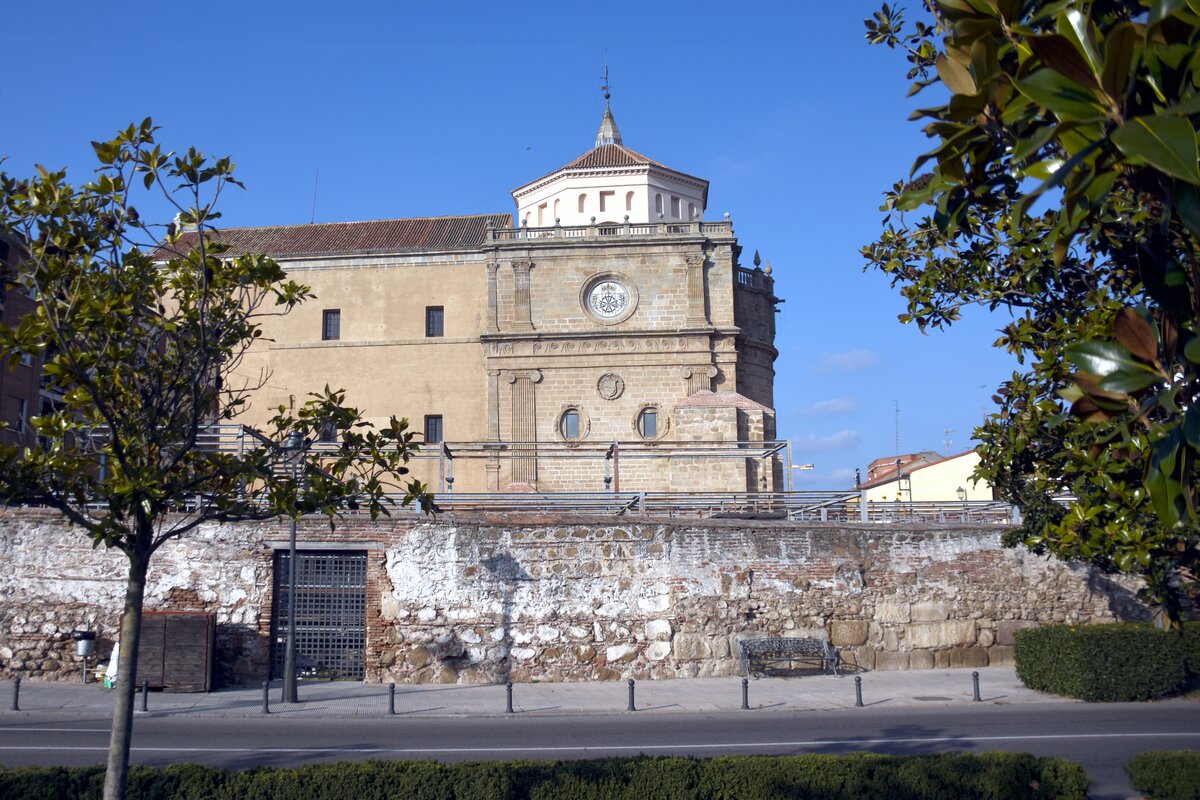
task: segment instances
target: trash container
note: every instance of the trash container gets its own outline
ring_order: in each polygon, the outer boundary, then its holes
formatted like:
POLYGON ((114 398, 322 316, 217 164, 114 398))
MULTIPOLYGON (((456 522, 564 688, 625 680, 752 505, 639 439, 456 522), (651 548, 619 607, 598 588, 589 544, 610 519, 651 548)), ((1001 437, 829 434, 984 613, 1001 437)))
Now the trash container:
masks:
POLYGON ((96 633, 92 631, 85 631, 77 630, 72 632, 72 637, 75 641, 76 645, 76 655, 85 658, 89 658, 94 652, 96 640, 96 633))

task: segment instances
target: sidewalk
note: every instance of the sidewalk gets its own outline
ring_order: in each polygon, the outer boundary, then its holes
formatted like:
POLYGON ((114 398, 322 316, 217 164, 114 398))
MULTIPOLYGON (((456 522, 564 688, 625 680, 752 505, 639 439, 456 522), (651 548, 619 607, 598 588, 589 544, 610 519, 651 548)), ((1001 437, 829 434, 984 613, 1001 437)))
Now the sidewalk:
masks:
MULTIPOLYGON (((916 706, 932 707, 968 704, 973 701, 972 669, 946 669, 862 673, 863 706, 886 707, 916 706)), ((380 717, 389 715, 389 684, 300 681, 298 704, 282 704, 280 681, 273 682, 269 692, 270 714, 327 717, 380 717)), ((604 682, 515 684, 513 688, 513 711, 518 714, 551 716, 627 713, 628 682, 604 682)), ((741 710, 741 677, 639 681, 635 687, 635 706, 640 713, 715 713, 741 710)), ((753 679, 748 683, 750 708, 765 711, 832 710, 856 706, 854 676, 807 675, 802 677, 753 679)), ((498 685, 396 685, 395 710, 396 716, 434 717, 502 716, 506 710, 506 688, 498 685)), ((227 717, 258 716, 264 712, 262 686, 221 689, 210 693, 150 692, 147 711, 153 715, 186 715, 227 717)), ((19 711, 111 715, 114 693, 100 684, 22 680, 19 692, 19 711)), ((979 667, 981 701, 990 704, 1071 703, 1076 701, 1027 689, 1019 682, 1012 667, 979 667)), ((0 682, 0 709, 11 708, 13 682, 0 682)), ((141 710, 140 693, 135 699, 135 708, 141 710)))

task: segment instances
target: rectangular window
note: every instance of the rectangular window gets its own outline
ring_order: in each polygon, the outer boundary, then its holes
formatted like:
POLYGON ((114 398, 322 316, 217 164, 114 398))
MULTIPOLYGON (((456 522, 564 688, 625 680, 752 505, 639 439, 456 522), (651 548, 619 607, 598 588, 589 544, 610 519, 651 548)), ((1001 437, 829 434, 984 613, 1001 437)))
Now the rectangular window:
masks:
POLYGON ((340 310, 336 309, 323 310, 322 340, 336 340, 340 339, 340 310))
POLYGON ((425 443, 437 443, 443 441, 443 417, 440 415, 426 415, 424 419, 424 437, 425 443))
POLYGON ((671 196, 671 211, 672 217, 677 219, 681 218, 681 201, 679 197, 671 196))
POLYGON ((440 306, 431 306, 425 308, 425 333, 426 337, 440 337, 444 336, 444 307, 440 306))
POLYGON ((27 402, 24 398, 10 397, 10 401, 13 409, 11 422, 13 430, 18 433, 23 433, 26 431, 27 413, 27 402))

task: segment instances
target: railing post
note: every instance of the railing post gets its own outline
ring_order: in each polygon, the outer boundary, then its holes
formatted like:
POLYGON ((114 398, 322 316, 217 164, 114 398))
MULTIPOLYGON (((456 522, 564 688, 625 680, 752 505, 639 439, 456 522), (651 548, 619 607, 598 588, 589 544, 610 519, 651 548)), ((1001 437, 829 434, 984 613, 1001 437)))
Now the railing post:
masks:
POLYGON ((641 490, 638 494, 637 506, 639 513, 644 514, 646 513, 645 507, 646 501, 646 492, 641 490))
POLYGON ((861 491, 858 494, 859 498, 860 514, 860 521, 865 523, 869 521, 869 515, 868 502, 865 495, 865 492, 861 491))

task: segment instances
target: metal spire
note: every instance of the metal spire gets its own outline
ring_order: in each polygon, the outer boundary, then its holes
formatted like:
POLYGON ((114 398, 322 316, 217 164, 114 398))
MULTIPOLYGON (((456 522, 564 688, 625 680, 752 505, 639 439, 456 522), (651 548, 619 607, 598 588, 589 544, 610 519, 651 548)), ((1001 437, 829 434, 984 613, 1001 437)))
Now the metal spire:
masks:
POLYGON ((603 78, 604 82, 601 87, 606 103, 606 109, 595 142, 595 148, 611 144, 619 145, 623 144, 619 130, 612 115, 610 103, 610 91, 611 87, 609 83, 608 68, 606 63, 603 78))

